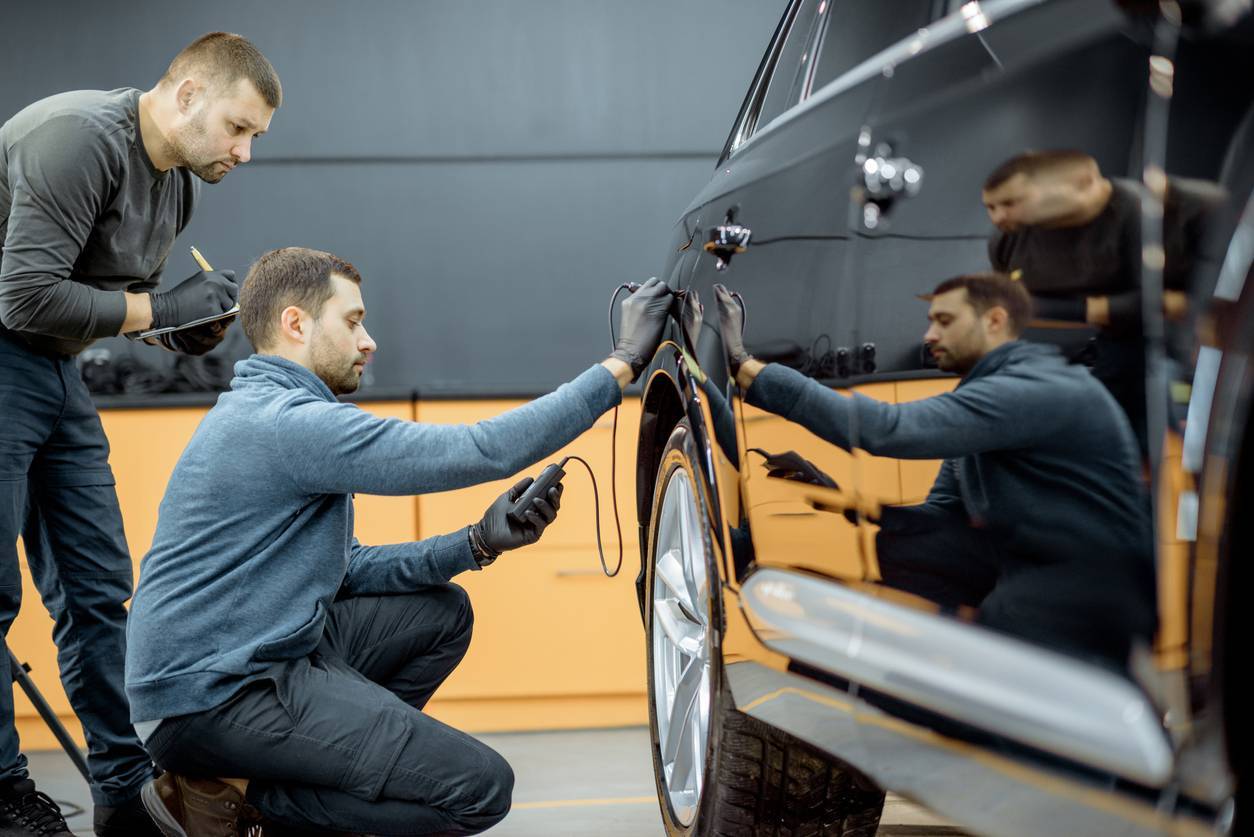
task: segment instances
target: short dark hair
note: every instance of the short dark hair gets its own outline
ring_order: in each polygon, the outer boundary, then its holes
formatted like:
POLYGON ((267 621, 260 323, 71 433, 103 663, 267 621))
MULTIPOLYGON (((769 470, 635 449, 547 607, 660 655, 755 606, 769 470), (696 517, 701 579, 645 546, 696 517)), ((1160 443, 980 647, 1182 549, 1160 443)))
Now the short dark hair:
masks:
POLYGON ((273 66, 252 43, 240 35, 223 32, 210 32, 198 38, 178 53, 172 61, 161 81, 167 83, 176 83, 194 69, 204 72, 207 80, 220 90, 230 89, 240 78, 248 79, 270 108, 278 108, 282 99, 282 90, 279 78, 273 66))
POLYGON ((1043 172, 1053 172, 1069 166, 1092 165, 1096 162, 1092 156, 1082 151, 1070 149, 1059 149, 1055 150, 1028 151, 1015 156, 1003 162, 989 174, 983 185, 983 191, 994 190, 1016 175, 1022 174, 1028 177, 1033 177, 1043 172))
POLYGON ((1017 337, 1027 326, 1032 317, 1031 297, 1021 282, 1001 272, 988 272, 959 275, 942 281, 931 293, 922 298, 929 300, 936 296, 958 289, 965 289, 967 301, 980 316, 992 307, 1002 307, 1007 313, 1009 332, 1017 337))
POLYGON ((273 346, 277 336, 279 314, 289 306, 298 306, 315 318, 321 315, 323 308, 334 292, 331 276, 337 274, 357 284, 361 284, 362 276, 352 264, 330 253, 301 247, 288 247, 266 252, 252 265, 243 283, 239 299, 241 326, 256 351, 273 346))

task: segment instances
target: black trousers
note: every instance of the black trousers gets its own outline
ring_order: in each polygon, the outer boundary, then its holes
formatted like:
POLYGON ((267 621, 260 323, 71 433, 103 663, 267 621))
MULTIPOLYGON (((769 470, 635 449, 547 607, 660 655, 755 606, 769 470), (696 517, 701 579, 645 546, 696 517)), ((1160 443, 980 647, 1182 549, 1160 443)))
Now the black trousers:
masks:
POLYGON ((225 703, 206 712, 165 720, 146 742, 156 764, 183 775, 249 778, 248 800, 271 819, 296 828, 365 832, 379 835, 474 834, 498 823, 509 810, 513 785, 513 771, 500 755, 470 736, 424 714, 421 709, 462 658, 469 645, 473 619, 469 598, 461 588, 452 584, 425 588, 412 594, 350 598, 333 603, 319 648, 308 657, 276 664, 259 675, 225 703))
POLYGON ((1152 573, 1141 572, 1120 557, 1096 550, 1042 560, 1014 553, 996 536, 957 521, 945 522, 927 530, 898 533, 881 530, 877 536, 877 555, 883 583, 929 599, 949 611, 961 606, 978 607, 977 622, 990 628, 1111 668, 1124 671, 1133 642, 1151 640, 1157 619, 1152 573))
MULTIPOLYGON (((123 687, 126 611, 124 603, 132 594, 132 567, 108 456, 110 450, 97 412, 72 357, 48 356, 31 350, 20 338, 0 327, 0 632, 6 635, 21 606, 22 586, 16 543, 20 533, 32 576, 52 620, 62 684, 86 735, 94 804, 115 806, 134 798, 154 771, 134 731, 123 687)), ((28 775, 14 725, 12 680, 7 654, 0 653, 0 782, 28 775)), ((20 660, 25 652, 19 646, 12 649, 20 660)))

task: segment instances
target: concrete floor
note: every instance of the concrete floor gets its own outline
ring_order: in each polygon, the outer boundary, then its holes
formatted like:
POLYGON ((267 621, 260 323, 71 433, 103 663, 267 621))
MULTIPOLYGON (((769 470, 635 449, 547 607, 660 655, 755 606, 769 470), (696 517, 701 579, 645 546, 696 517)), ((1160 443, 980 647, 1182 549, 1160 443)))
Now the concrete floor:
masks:
MULTIPOLYGON (((512 763, 516 776, 513 810, 504 822, 487 833, 497 837, 548 837, 595 834, 599 837, 646 837, 663 834, 653 783, 647 730, 643 728, 487 735, 478 736, 512 763)), ((29 753, 31 771, 40 789, 60 802, 75 835, 91 836, 91 806, 87 787, 62 751, 29 753)), ((964 832, 891 795, 878 834, 887 837, 951 837, 964 832)))

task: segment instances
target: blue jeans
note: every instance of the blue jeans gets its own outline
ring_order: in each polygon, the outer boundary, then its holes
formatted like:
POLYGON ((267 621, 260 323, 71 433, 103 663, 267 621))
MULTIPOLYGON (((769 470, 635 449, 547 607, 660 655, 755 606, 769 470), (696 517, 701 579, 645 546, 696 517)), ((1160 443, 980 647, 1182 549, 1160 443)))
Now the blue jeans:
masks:
MULTIPOLYGON (((21 604, 22 586, 16 543, 21 534, 33 580, 52 619, 62 683, 86 735, 94 804, 115 806, 134 798, 153 773, 153 765, 134 734, 123 686, 126 612, 124 605, 132 593, 132 568, 108 457, 109 448, 96 410, 72 358, 35 353, 17 336, 0 328, 0 629, 6 637, 21 604)), ((12 678, 7 655, 0 655, 0 783, 26 777, 28 768, 14 728, 12 678)), ((11 649, 20 660, 23 648, 11 649)))
POLYGON ((249 778, 247 799, 271 820, 302 829, 362 832, 379 835, 477 834, 500 821, 509 812, 514 776, 506 760, 479 741, 421 712, 427 701, 462 659, 471 638, 473 615, 467 594, 458 586, 449 584, 424 588, 405 595, 351 597, 332 603, 319 647, 307 657, 280 662, 247 679, 229 700, 207 711, 164 720, 146 742, 158 765, 181 775, 249 778))

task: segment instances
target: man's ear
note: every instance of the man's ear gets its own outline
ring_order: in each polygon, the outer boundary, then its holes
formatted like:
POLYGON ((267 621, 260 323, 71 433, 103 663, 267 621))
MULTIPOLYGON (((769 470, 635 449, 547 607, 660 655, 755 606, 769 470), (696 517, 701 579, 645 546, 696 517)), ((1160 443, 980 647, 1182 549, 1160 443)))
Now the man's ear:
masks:
POLYGON ((1003 336, 1009 335, 1009 316, 1007 311, 1003 306, 994 305, 987 310, 984 315, 987 330, 991 333, 1003 336))
POLYGON ((189 114, 194 110, 203 91, 203 86, 190 77, 182 80, 177 87, 175 93, 176 104, 180 113, 185 116, 189 114))
POLYGON ((279 325, 280 334, 289 341, 304 344, 308 339, 310 322, 304 311, 299 307, 292 305, 283 309, 279 315, 280 321, 279 325))

